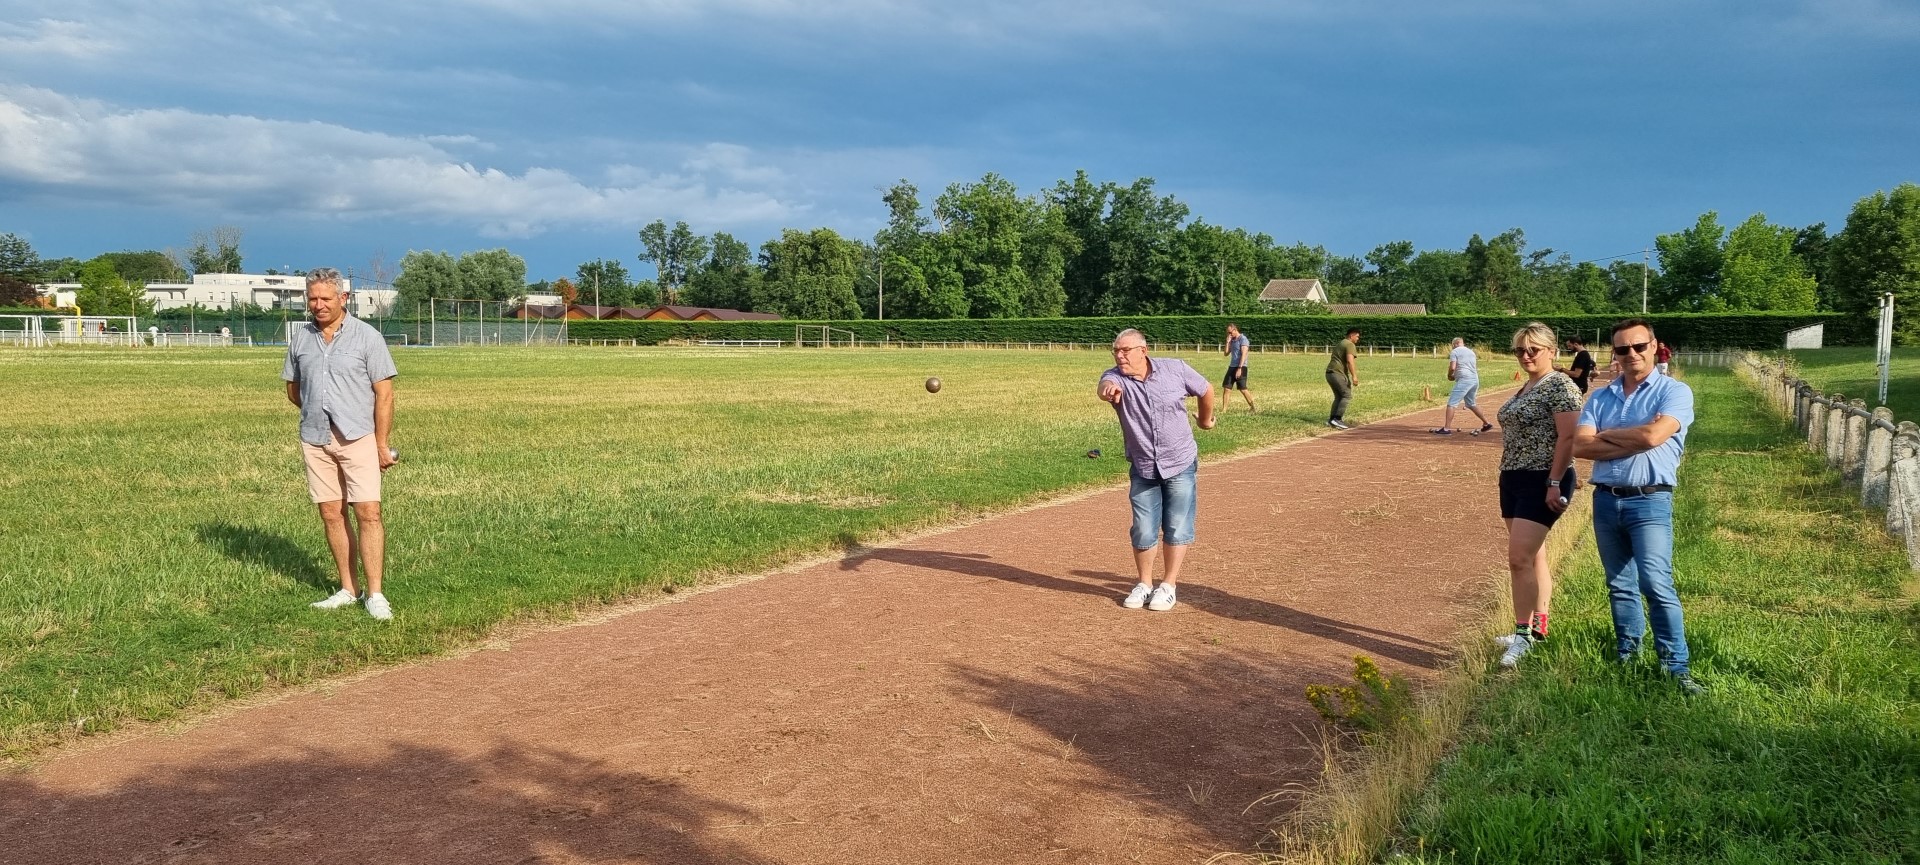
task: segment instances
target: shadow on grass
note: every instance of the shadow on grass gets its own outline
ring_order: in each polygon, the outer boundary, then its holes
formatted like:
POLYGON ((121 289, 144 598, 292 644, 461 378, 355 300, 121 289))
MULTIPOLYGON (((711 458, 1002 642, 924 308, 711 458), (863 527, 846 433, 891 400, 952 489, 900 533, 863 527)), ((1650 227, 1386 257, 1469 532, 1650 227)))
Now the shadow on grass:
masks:
POLYGON ((337 587, 333 576, 324 570, 309 552, 283 536, 251 527, 224 523, 209 523, 195 527, 196 538, 235 561, 263 567, 286 578, 331 591, 337 587))
POLYGON ((696 796, 671 779, 630 772, 560 751, 501 743, 489 751, 459 752, 446 748, 403 746, 379 753, 328 749, 266 756, 238 751, 77 791, 44 789, 27 775, 0 776, 0 863, 106 862, 175 863, 391 862, 483 862, 523 865, 615 861, 669 862, 690 865, 774 862, 739 842, 768 827, 765 818, 744 808, 696 796))

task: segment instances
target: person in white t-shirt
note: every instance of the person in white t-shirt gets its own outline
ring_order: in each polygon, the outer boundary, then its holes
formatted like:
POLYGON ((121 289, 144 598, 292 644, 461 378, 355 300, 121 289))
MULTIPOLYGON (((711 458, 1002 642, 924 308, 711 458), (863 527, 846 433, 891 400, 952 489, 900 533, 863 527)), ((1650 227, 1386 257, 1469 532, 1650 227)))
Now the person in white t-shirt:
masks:
POLYGON ((1442 427, 1429 431, 1438 435, 1452 435, 1457 431, 1452 425, 1456 408, 1463 405, 1482 422, 1481 426, 1470 434, 1477 435, 1493 429, 1493 425, 1478 407, 1476 398, 1479 387, 1477 371, 1477 356, 1472 349, 1465 346, 1463 338, 1454 338, 1449 356, 1448 379, 1454 382, 1448 401, 1442 427))

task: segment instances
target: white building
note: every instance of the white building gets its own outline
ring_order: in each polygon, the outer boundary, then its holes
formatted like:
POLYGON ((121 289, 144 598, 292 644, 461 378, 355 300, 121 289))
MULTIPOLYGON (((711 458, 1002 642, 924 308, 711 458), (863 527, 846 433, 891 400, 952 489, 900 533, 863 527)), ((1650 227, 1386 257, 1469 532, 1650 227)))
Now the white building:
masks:
MULTIPOLYGON (((245 274, 197 274, 187 283, 150 283, 145 286, 146 297, 160 310, 197 305, 223 311, 237 304, 252 304, 269 309, 285 309, 305 313, 305 277, 296 275, 245 274)), ((391 289, 362 289, 351 293, 349 312, 357 317, 387 315, 398 293, 391 289)), ((79 283, 56 283, 40 286, 41 293, 50 297, 56 306, 71 306, 79 283)), ((343 277, 343 287, 352 290, 350 281, 343 277)))

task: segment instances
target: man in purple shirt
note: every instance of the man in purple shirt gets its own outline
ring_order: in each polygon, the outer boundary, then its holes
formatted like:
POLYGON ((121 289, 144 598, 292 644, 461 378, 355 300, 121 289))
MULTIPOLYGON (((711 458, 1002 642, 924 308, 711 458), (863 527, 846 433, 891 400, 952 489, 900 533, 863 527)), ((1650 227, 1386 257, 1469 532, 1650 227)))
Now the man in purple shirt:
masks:
POLYGON ((1138 330, 1124 329, 1115 339, 1112 350, 1117 364, 1102 375, 1097 390, 1098 397, 1114 405, 1121 427, 1130 470, 1131 538, 1139 581, 1122 604, 1129 609, 1169 610, 1176 604, 1176 585, 1186 550, 1193 540, 1196 505, 1197 446, 1188 419, 1185 400, 1189 397, 1199 397, 1198 426, 1204 430, 1214 428, 1214 392, 1209 382, 1188 364, 1176 359, 1150 359, 1145 338, 1138 330), (1152 585, 1154 551, 1164 534, 1164 576, 1157 590, 1152 585))

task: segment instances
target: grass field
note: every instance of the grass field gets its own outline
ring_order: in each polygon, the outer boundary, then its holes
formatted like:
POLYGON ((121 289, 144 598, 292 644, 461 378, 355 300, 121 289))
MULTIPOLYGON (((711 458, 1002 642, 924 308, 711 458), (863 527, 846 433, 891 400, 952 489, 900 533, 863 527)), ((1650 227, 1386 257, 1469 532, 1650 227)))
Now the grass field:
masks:
MULTIPOLYGON (((1870 408, 1878 404, 1878 373, 1875 363, 1875 350, 1871 347, 1845 347, 1789 352, 1801 368, 1801 376, 1827 393, 1839 392, 1848 397, 1864 399, 1870 408)), ((1896 347, 1890 369, 1887 404, 1900 420, 1920 421, 1920 351, 1896 347)))
MULTIPOLYGON (((284 683, 298 683, 467 645, 507 623, 545 620, 726 572, 748 572, 865 539, 1027 502, 1070 488, 1121 481, 1126 471, 1112 410, 1091 395, 1108 357, 1097 352, 601 349, 401 350, 395 443, 403 462, 388 476, 389 585, 397 620, 382 626, 355 609, 326 615, 305 607, 331 590, 332 565, 299 468, 295 410, 285 402, 274 349, 0 351, 0 437, 11 445, 0 471, 0 758, 19 760, 65 738, 112 729, 131 720, 160 721, 284 683), (947 386, 935 396, 921 387, 934 374, 947 386)), ((1216 454, 1322 431, 1328 397, 1321 357, 1255 357, 1251 381, 1263 412, 1251 417, 1235 402, 1218 429, 1200 435, 1204 452, 1216 454)), ((1416 405, 1422 383, 1444 384, 1444 360, 1361 359, 1363 384, 1349 417, 1366 421, 1416 405)), ((1189 358, 1217 377, 1220 357, 1189 358)))
POLYGON ((1589 538, 1563 569, 1555 601, 1555 637, 1485 689, 1455 753, 1408 811, 1388 861, 1442 863, 1708 863, 1913 862, 1920 856, 1920 606, 1904 554, 1848 492, 1725 370, 1693 369, 1699 420, 1691 433, 1676 500, 1676 570, 1697 677, 1711 689, 1703 697, 1683 698, 1650 660, 1625 670, 1609 664, 1612 636, 1603 578, 1589 538))

